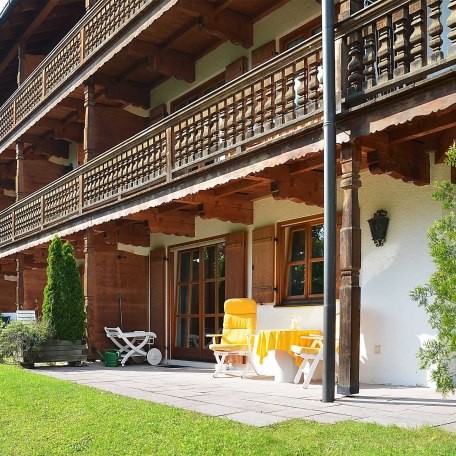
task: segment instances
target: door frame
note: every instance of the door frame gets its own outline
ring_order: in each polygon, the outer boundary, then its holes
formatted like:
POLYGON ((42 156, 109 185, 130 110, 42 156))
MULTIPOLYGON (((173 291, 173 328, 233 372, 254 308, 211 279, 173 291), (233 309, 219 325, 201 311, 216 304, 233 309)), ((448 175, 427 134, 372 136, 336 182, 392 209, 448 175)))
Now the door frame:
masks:
MULTIPOLYGON (((174 348, 175 314, 174 312, 177 271, 178 261, 177 261, 179 252, 181 251, 199 248, 212 245, 219 243, 226 243, 226 235, 221 235, 173 245, 167 247, 167 257, 169 260, 167 270, 167 313, 166 311, 168 322, 167 329, 168 334, 167 341, 169 349, 169 359, 174 359, 174 348)), ((176 355, 178 359, 187 359, 181 357, 181 355, 176 355)), ((208 360, 212 360, 212 355, 208 360)))

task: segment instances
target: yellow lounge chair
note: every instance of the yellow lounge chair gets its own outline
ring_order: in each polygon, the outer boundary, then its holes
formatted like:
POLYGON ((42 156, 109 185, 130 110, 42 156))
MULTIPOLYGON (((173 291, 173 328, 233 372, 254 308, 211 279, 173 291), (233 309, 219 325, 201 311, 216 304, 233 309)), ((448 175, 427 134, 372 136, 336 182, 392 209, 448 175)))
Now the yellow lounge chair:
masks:
POLYGON ((214 377, 217 377, 223 370, 226 357, 230 355, 238 355, 247 357, 247 363, 242 377, 245 378, 251 365, 255 371, 251 358, 251 339, 256 331, 257 315, 257 306, 255 300, 244 298, 238 298, 225 301, 224 308, 225 313, 223 323, 223 330, 222 334, 207 334, 206 337, 213 337, 213 343, 209 345, 209 349, 213 351, 217 363, 215 368, 214 377), (221 338, 220 343, 216 343, 216 338, 221 338))

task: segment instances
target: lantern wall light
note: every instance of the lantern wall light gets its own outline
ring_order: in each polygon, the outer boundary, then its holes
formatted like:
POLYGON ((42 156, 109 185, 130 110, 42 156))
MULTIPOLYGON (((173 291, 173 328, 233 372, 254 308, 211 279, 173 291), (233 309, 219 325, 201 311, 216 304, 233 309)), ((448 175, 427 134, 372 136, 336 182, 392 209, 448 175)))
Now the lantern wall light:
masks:
POLYGON ((374 242, 375 246, 379 247, 383 246, 386 240, 387 230, 389 222, 389 218, 387 216, 387 211, 383 210, 379 210, 374 214, 373 218, 369 219, 368 221, 370 228, 372 239, 374 242))

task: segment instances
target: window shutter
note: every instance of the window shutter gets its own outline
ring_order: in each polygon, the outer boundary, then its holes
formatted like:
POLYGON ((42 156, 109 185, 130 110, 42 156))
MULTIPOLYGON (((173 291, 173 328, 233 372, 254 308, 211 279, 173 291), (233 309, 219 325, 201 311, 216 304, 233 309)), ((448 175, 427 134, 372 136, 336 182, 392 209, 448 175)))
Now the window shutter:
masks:
POLYGON ((154 346, 160 350, 163 356, 165 356, 166 341, 165 320, 166 305, 165 304, 165 248, 159 248, 150 252, 150 328, 157 336, 154 346))
POLYGON ((227 66, 225 72, 225 83, 235 79, 243 74, 247 71, 248 63, 247 57, 244 56, 237 59, 227 66))
POLYGON ((233 298, 239 298, 246 297, 246 256, 247 232, 227 233, 225 241, 225 295, 226 299, 233 298))
POLYGON ((276 56, 276 44, 275 40, 273 40, 257 48, 252 51, 252 68, 254 68, 276 56))
POLYGON ((262 228, 253 230, 252 259, 252 298, 258 303, 274 303, 274 275, 275 229, 274 225, 262 228))

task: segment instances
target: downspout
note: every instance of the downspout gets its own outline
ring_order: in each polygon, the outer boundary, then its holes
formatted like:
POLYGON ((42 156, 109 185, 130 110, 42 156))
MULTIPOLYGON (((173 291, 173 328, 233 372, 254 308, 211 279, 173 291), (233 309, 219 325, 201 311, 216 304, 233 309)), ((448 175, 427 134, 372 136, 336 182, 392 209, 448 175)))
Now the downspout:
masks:
POLYGON ((322 402, 334 402, 335 388, 335 334, 336 312, 336 224, 337 204, 336 181, 336 122, 335 85, 335 44, 334 21, 334 0, 322 0, 323 85, 324 120, 323 124, 324 142, 324 309, 324 322, 323 326, 324 338, 323 357, 324 361, 323 374, 322 402))

